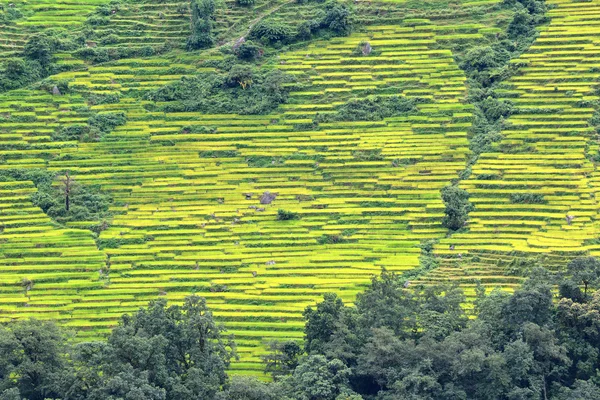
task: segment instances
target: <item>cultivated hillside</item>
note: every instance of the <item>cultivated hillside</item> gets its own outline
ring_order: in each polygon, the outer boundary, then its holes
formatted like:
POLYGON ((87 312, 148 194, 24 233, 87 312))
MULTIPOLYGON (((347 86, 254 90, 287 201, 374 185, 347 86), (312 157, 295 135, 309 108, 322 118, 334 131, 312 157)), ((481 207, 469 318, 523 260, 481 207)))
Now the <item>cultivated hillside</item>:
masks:
POLYGON ((402 275, 408 284, 455 280, 472 295, 477 282, 513 290, 530 267, 544 259, 545 264, 558 267, 577 254, 600 254, 597 232, 598 105, 600 1, 549 0, 545 1, 358 1, 331 3, 283 1, 230 2, 194 1, 32 1, 3 4, 0 13, 0 311, 1 320, 30 317, 56 319, 85 339, 103 337, 123 313, 134 311, 159 296, 177 303, 192 292, 206 297, 217 318, 235 335, 241 359, 232 369, 248 374, 261 374, 260 358, 270 340, 303 338, 302 310, 333 290, 349 304, 382 268, 402 275))

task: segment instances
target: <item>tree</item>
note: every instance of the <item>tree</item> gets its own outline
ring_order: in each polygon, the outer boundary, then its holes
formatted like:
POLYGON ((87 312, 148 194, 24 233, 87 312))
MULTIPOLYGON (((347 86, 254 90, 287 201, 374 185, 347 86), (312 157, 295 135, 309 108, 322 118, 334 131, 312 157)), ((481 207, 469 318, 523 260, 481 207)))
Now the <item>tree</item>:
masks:
POLYGON ((237 56, 242 60, 248 61, 252 61, 260 57, 262 51, 260 47, 250 40, 248 40, 241 44, 238 48, 236 52, 237 56))
POLYGON ((352 395, 355 393, 348 387, 348 379, 351 374, 351 370, 342 362, 334 359, 329 361, 322 355, 311 355, 304 359, 294 372, 291 381, 293 391, 299 399, 314 400, 334 400, 341 395, 352 395))
POLYGON ((45 34, 39 33, 32 36, 27 42, 24 47, 24 55, 31 60, 38 61, 42 67, 46 68, 50 65, 52 58, 52 54, 55 48, 53 40, 45 34))
POLYGON ((348 35, 352 29, 352 25, 350 19, 351 13, 347 5, 339 3, 336 1, 330 1, 325 6, 325 10, 326 14, 321 23, 321 26, 329 29, 338 35, 343 36, 348 35))
POLYGON ((229 382, 224 389, 224 390, 217 395, 217 400, 285 400, 289 398, 283 393, 282 387, 275 383, 266 383, 252 377, 240 376, 232 376, 229 382))
POLYGON ((191 34, 187 42, 187 48, 190 50, 195 50, 210 47, 214 44, 214 38, 212 33, 214 13, 216 9, 216 4, 215 0, 190 0, 191 16, 191 34))
POLYGON ((442 191, 442 199, 445 204, 445 215, 442 222, 442 225, 447 228, 455 231, 463 227, 467 220, 469 212, 473 209, 472 205, 469 201, 469 193, 455 185, 451 185, 443 188, 442 191))
POLYGON ((344 308, 343 300, 333 293, 326 293, 322 302, 318 303, 316 309, 309 307, 306 308, 303 314, 306 320, 305 329, 305 351, 309 354, 316 352, 322 352, 324 344, 329 340, 336 330, 336 327, 344 308))
POLYGON ((397 335, 403 338, 411 337, 417 332, 417 301, 414 290, 406 290, 402 281, 394 274, 384 270, 379 277, 373 277, 369 288, 357 296, 356 307, 359 314, 359 322, 362 328, 368 330, 375 328, 386 327, 390 329, 397 335))
POLYGON ((65 174, 65 176, 62 180, 64 197, 65 201, 65 210, 68 212, 70 208, 70 197, 72 189, 73 184, 73 180, 69 174, 68 170, 65 174))
POLYGON ((63 355, 65 351, 64 340, 58 327, 52 322, 44 322, 32 319, 19 321, 0 327, 0 390, 5 398, 15 397, 17 394, 29 400, 42 400, 59 396, 55 386, 55 379, 64 366, 63 355))
POLYGON ((278 209, 277 219, 281 221, 292 220, 298 219, 299 217, 298 213, 282 209, 278 209))
POLYGON ((212 400, 227 380, 226 368, 235 354, 235 346, 231 338, 224 337, 224 328, 216 324, 204 298, 189 296, 182 306, 168 306, 164 299, 152 301, 148 308, 141 309, 132 316, 124 315, 118 327, 113 330, 105 347, 96 345, 77 348, 73 365, 78 377, 70 386, 80 388, 82 393, 92 399, 113 398, 126 398, 180 400, 212 400), (87 382, 95 382, 92 386, 87 382))
POLYGON ((265 372, 271 373, 274 378, 281 376, 291 374, 298 365, 299 359, 303 352, 299 344, 294 341, 290 341, 280 342, 274 341, 269 343, 270 353, 263 357, 263 361, 265 364, 265 372))
POLYGON ((600 281, 600 260, 594 257, 580 257, 572 260, 567 266, 567 272, 573 281, 578 285, 583 285, 584 288, 583 295, 587 297, 588 287, 597 285, 600 281))

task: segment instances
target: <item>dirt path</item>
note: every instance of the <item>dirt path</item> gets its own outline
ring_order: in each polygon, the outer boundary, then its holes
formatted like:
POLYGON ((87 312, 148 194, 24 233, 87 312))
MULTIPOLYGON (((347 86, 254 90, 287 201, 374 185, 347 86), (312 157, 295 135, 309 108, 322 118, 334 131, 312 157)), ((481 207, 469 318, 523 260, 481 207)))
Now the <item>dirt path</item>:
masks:
MULTIPOLYGON (((280 4, 279 4, 272 8, 266 10, 261 14, 257 17, 255 19, 251 20, 249 25, 245 32, 246 33, 241 34, 242 37, 246 37, 254 26, 263 19, 269 16, 277 11, 284 6, 297 0, 289 0, 285 2, 280 4)), ((224 46, 233 44, 239 37, 236 37, 226 42, 220 43, 219 46, 224 46)), ((230 27, 230 30, 234 28, 235 24, 234 26, 230 27)))

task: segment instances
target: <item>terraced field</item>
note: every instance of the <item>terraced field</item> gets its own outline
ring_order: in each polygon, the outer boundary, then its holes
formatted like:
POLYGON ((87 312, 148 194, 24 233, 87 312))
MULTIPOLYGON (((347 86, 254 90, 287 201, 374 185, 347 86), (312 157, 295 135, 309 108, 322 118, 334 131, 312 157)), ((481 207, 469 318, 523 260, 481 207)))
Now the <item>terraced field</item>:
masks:
MULTIPOLYGON (((244 362, 235 366, 250 372, 262 367, 257 363, 268 339, 303 338, 301 311, 327 291, 336 290, 349 302, 381 267, 400 272, 418 267, 421 239, 441 237, 446 233, 439 223, 444 208, 438 192, 464 167, 468 150, 467 131, 470 125, 470 105, 464 103, 464 74, 454 63, 451 52, 437 47, 455 37, 425 21, 411 22, 409 27, 379 26, 351 37, 312 44, 307 48, 281 55, 278 67, 299 78, 298 89, 292 92, 290 102, 271 116, 244 116, 149 112, 131 97, 138 91, 158 87, 181 76, 167 73, 174 67, 194 73, 198 68, 166 59, 126 60, 80 72, 63 73, 55 79, 71 78, 72 94, 54 97, 38 91, 14 91, 2 96, 1 109, 12 117, 0 125, 8 149, 2 151, 3 168, 47 166, 52 172, 68 170, 78 183, 98 184, 115 195, 119 214, 98 240, 105 245, 100 253, 94 246, 78 251, 73 264, 60 257, 70 251, 59 241, 51 246, 27 220, 5 225, 0 250, 9 269, 25 271, 34 286, 23 297, 22 275, 10 276, 2 289, 13 308, 31 315, 33 302, 52 300, 39 314, 81 329, 80 337, 95 337, 114 324, 119 314, 130 311, 159 295, 177 301, 194 291, 210 298, 211 306, 236 336, 244 362), (331 112, 349 96, 362 97, 375 94, 421 98, 416 115, 382 121, 321 123, 319 131, 298 129, 318 114, 331 112), (104 141, 96 143, 58 142, 48 140, 52 130, 62 124, 76 124, 88 119, 78 107, 87 93, 119 93, 125 97, 120 103, 91 106, 90 111, 126 110, 129 123, 115 129, 104 141), (381 53, 372 57, 353 57, 354 50, 365 38, 381 53), (212 126, 216 133, 198 134, 182 133, 182 126, 212 126), (299 221, 277 221, 279 207, 299 214, 299 221), (68 272, 45 279, 35 265, 68 272), (261 204, 260 198, 267 190, 277 196, 271 204, 261 204), (18 111, 26 97, 28 111, 18 111), (27 116, 24 123, 10 121, 14 118, 27 116), (27 256, 14 250, 19 246, 27 250, 27 256)), ((17 215, 31 207, 23 193, 17 215)), ((462 39, 482 37, 478 32, 459 34, 462 39)), ((18 183, 31 191, 31 184, 18 183)))
MULTIPOLYGON (((47 169, 60 175, 68 171, 78 184, 97 185, 114 196, 113 221, 97 238, 86 228, 91 221, 57 225, 30 201, 36 187, 30 181, 0 181, 0 320, 32 316, 56 320, 77 330, 78 338, 101 338, 124 312, 130 312, 159 296, 178 302, 191 293, 200 293, 236 338, 241 359, 232 369, 248 374, 262 375, 260 359, 270 339, 303 339, 302 310, 333 290, 349 303, 382 268, 401 273, 418 268, 422 242, 434 238, 441 266, 421 279, 425 282, 455 280, 470 288, 478 278, 489 286, 515 287, 521 279, 506 270, 517 257, 542 254, 555 266, 584 249, 595 255, 600 247, 589 243, 596 238, 596 194, 598 178, 593 158, 599 151, 589 120, 592 116, 598 72, 597 24, 600 2, 552 1, 551 21, 531 49, 515 62, 525 64, 500 92, 521 110, 509 118, 494 151, 482 154, 461 186, 469 192, 474 206, 467 232, 451 235, 441 224, 445 209, 439 191, 460 175, 468 160, 473 107, 466 100, 465 73, 457 66, 452 49, 494 37, 500 29, 484 20, 474 22, 460 6, 483 13, 498 1, 454 2, 451 20, 440 5, 431 20, 399 2, 358 3, 360 30, 348 37, 314 41, 280 53, 276 62, 265 67, 282 69, 296 78, 288 103, 265 116, 152 111, 163 106, 144 99, 145 93, 186 76, 212 71, 206 62, 224 57, 217 52, 182 53, 189 16, 183 2, 126 4, 109 17, 109 23, 97 29, 101 40, 91 46, 132 48, 168 42, 175 51, 153 57, 121 60, 56 75, 54 80, 69 80, 69 90, 59 96, 28 88, 0 94, 0 172, 22 169, 47 169), (417 111, 379 121, 322 121, 350 99, 394 96, 415 100, 417 111), (123 110, 128 120, 97 143, 54 139, 57 128, 85 124, 91 115, 123 110), (540 204, 515 203, 514 196, 526 192, 544 196, 540 204), (112 105, 89 102, 91 95, 118 95, 120 100, 112 105), (298 214, 297 220, 278 221, 278 208, 298 214), (356 55, 366 40, 376 52, 369 56, 356 55)), ((310 7, 274 2, 259 2, 248 13, 229 2, 217 19, 218 39, 227 40, 245 31, 245 24, 275 7, 282 7, 267 18, 290 20, 293 12, 311 13, 310 7)), ((0 42, 10 43, 3 56, 23 45, 8 33, 47 28, 34 22, 61 5, 18 4, 21 8, 39 6, 0 34, 0 42)), ((65 23, 82 24, 99 3, 77 2, 65 23)))
POLYGON ((30 35, 48 29, 70 29, 81 25, 86 19, 88 14, 94 11, 98 6, 109 3, 109 0, 85 0, 81 1, 63 0, 46 0, 26 1, 14 0, 1 6, 8 8, 14 8, 20 11, 23 16, 8 24, 0 25, 0 58, 17 55, 22 50, 30 35))
MULTIPOLYGON (((471 178, 460 185, 470 193, 476 210, 470 214, 469 231, 439 241, 436 252, 446 258, 445 267, 432 272, 430 279, 457 279, 469 285, 476 279, 489 282, 507 283, 506 273, 515 255, 526 257, 543 255, 549 265, 563 266, 568 259, 585 252, 597 256, 600 248, 594 242, 598 235, 597 169, 591 159, 598 154, 597 135, 589 122, 594 112, 593 101, 598 100, 598 70, 596 66, 600 52, 597 35, 600 2, 550 1, 557 6, 550 13, 552 20, 529 51, 515 62, 526 64, 517 75, 506 82, 502 91, 503 96, 513 102, 519 111, 507 120, 502 142, 497 143, 495 151, 484 154, 473 168, 471 178), (543 200, 538 204, 521 204, 511 201, 511 197, 523 193, 538 194, 543 200)), ((520 279, 514 276, 513 284, 520 279)))

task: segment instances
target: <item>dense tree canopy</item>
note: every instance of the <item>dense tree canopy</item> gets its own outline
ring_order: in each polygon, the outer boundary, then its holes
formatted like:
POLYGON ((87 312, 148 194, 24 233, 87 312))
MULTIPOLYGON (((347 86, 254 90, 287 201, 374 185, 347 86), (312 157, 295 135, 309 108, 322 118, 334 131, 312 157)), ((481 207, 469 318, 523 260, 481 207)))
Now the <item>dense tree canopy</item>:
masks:
POLYGON ((7 400, 49 398, 83 400, 152 399, 285 400, 492 399, 496 400, 531 399, 597 399, 600 392, 600 283, 596 277, 598 261, 592 257, 572 260, 563 274, 553 274, 540 267, 533 270, 520 289, 511 294, 506 291, 477 289, 472 319, 463 306, 467 300, 459 286, 448 285, 423 287, 405 282, 399 276, 383 271, 350 308, 336 294, 325 294, 323 301, 305 311, 306 320, 304 350, 297 341, 272 342, 271 353, 264 357, 265 371, 275 378, 274 382, 262 382, 250 377, 229 377, 225 371, 235 356, 235 345, 213 318, 204 299, 194 296, 187 298, 182 306, 168 306, 165 300, 155 300, 132 316, 124 316, 107 341, 75 343, 53 323, 31 320, 8 323, 0 327, 0 399, 7 400), (560 288, 558 296, 552 289, 556 284, 560 288))

